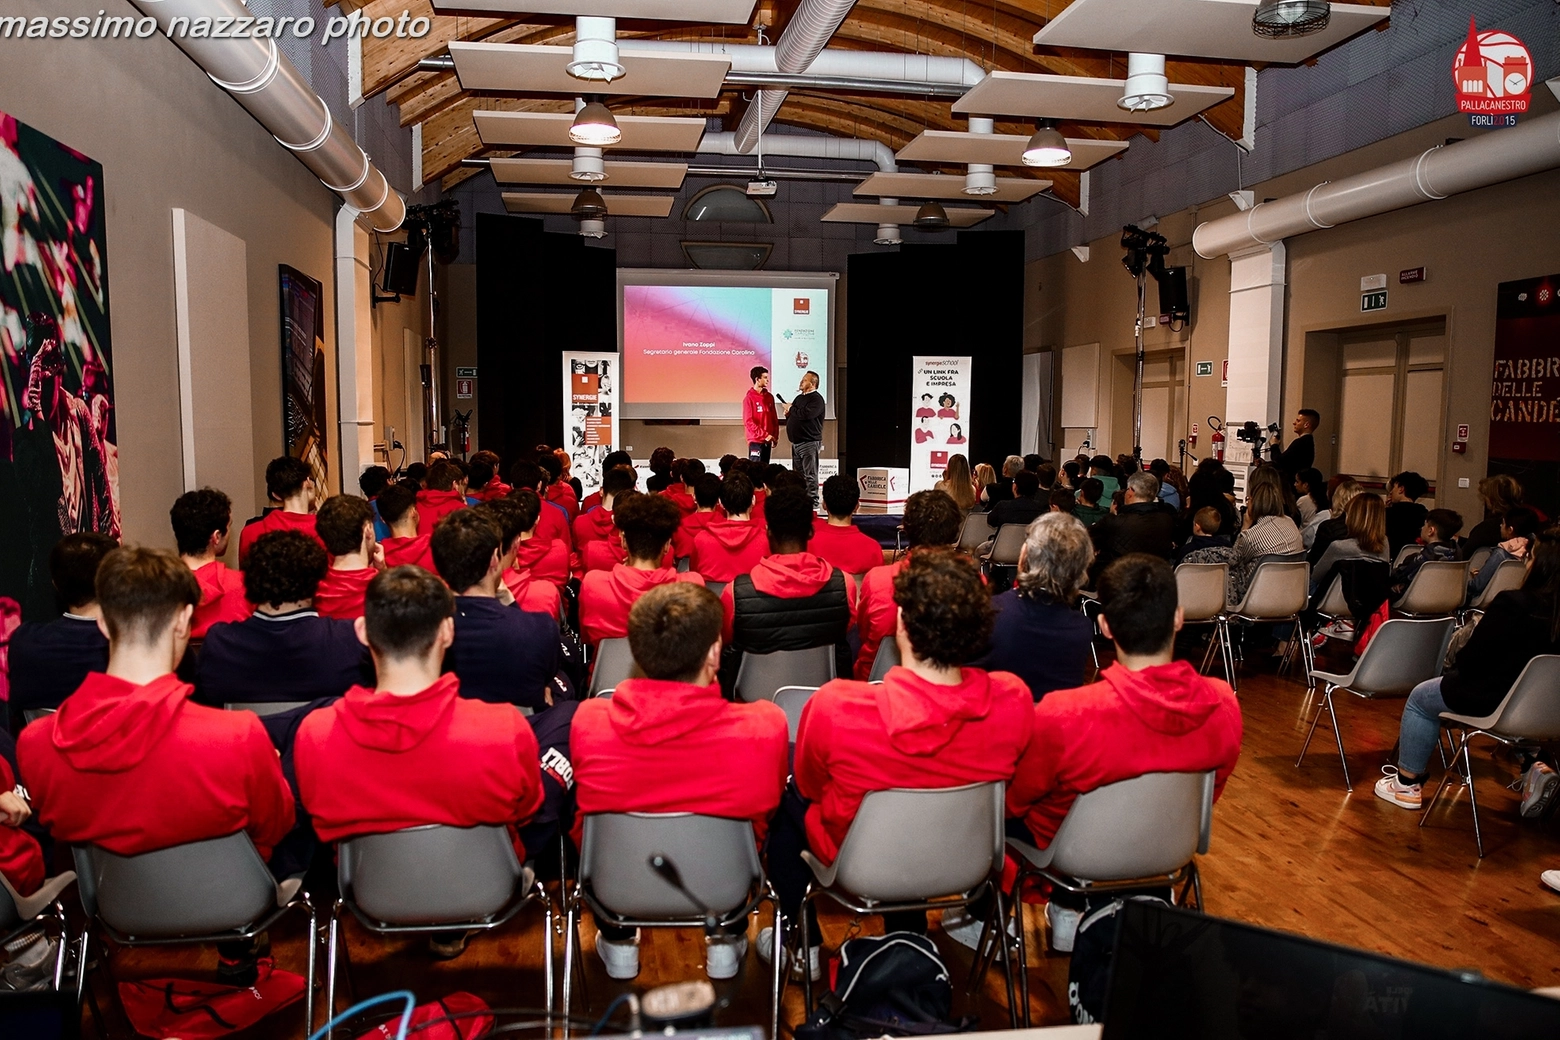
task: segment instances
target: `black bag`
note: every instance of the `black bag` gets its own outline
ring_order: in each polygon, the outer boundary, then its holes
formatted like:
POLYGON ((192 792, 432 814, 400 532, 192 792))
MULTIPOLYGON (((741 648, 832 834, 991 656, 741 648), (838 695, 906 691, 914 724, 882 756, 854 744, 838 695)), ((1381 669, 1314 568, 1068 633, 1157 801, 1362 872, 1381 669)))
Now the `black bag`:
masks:
POLYGON ((1133 895, 1125 899, 1117 898, 1088 908, 1079 924, 1070 961, 1068 981, 1068 1001, 1073 1020, 1077 1024, 1098 1023, 1102 1018, 1119 921, 1117 916, 1128 900, 1150 901, 1168 905, 1164 899, 1149 895, 1133 895))
POLYGON ((795 1029, 796 1040, 853 1040, 883 1036, 921 1036, 969 1031, 975 1024, 974 1019, 951 1020, 952 992, 949 972, 930 937, 903 931, 849 940, 842 946, 834 990, 826 994, 806 1023, 795 1029))

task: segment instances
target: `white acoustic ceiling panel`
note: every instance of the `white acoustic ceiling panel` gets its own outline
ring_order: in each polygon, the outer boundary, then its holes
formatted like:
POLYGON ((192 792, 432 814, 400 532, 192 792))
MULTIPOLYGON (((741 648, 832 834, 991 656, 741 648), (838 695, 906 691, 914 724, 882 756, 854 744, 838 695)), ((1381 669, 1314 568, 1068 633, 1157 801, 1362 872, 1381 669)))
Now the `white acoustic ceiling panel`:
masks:
MULTIPOLYGON (((888 205, 861 203, 837 203, 820 218, 826 222, 843 222, 875 225, 887 223, 909 225, 913 223, 919 208, 915 205, 888 205)), ((996 211, 979 207, 949 207, 944 208, 953 227, 960 228, 971 226, 989 218, 996 211)))
POLYGON ((1233 96, 1233 88, 1171 83, 1169 90, 1175 99, 1171 105, 1154 111, 1134 112, 1123 109, 1116 104, 1125 91, 1125 80, 993 71, 983 81, 953 103, 953 112, 998 116, 1003 115, 1066 120, 1089 123, 1129 123, 1144 126, 1174 126, 1233 96))
POLYGON ((731 63, 730 58, 693 54, 625 54, 619 58, 626 72, 608 84, 584 81, 570 75, 566 67, 574 59, 570 47, 451 41, 449 47, 462 88, 471 91, 568 94, 603 93, 614 95, 671 96, 710 98, 718 96, 731 63))
MULTIPOLYGON (((897 160, 915 162, 965 163, 996 165, 1022 165, 1022 155, 1029 140, 1028 136, 925 130, 896 154, 897 160)), ((1085 170, 1126 150, 1129 144, 1125 141, 1067 138, 1073 160, 1065 166, 1048 168, 1075 171, 1085 170)))
MULTIPOLYGON (((603 191, 602 196, 607 206, 608 216, 667 217, 670 213, 674 196, 621 195, 603 191)), ((503 192, 502 199, 507 210, 514 213, 569 214, 576 196, 572 193, 537 193, 503 192)))
POLYGON ((882 196, 899 198, 942 199, 994 202, 1021 202, 1051 187, 1052 181, 1027 178, 996 177, 996 193, 977 196, 967 195, 964 191, 965 177, 957 175, 877 172, 871 175, 853 189, 853 195, 882 196))
POLYGON ((607 0, 434 0, 434 8, 441 13, 544 14, 727 24, 748 24, 757 0, 607 0))
MULTIPOLYGON (((606 179, 596 183, 602 186, 644 188, 679 189, 684 181, 689 166, 685 163, 638 162, 609 160, 604 163, 606 179)), ((492 158, 490 167, 495 180, 502 184, 521 184, 583 186, 583 182, 574 180, 570 175, 573 164, 569 159, 492 158)))
MULTIPOLYGON (((475 124, 484 145, 491 147, 576 147, 567 134, 574 118, 568 113, 487 111, 479 109, 473 113, 475 124)), ((640 151, 693 152, 704 132, 705 120, 701 118, 664 117, 619 115, 615 117, 622 134, 620 144, 611 147, 640 151)))
POLYGON ((1388 18, 1392 8, 1333 2, 1328 27, 1306 36, 1269 40, 1252 32, 1252 17, 1259 4, 1253 0, 1074 0, 1033 37, 1036 45, 1200 57, 1249 62, 1292 64, 1302 62, 1388 18))

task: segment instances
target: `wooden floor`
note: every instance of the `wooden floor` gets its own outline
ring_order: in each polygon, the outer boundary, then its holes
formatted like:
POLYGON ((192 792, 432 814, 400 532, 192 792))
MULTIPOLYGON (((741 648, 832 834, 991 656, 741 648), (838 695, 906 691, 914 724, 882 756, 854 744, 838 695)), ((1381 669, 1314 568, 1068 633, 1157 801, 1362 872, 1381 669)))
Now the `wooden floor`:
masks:
MULTIPOLYGON (((1516 768, 1484 747, 1475 757, 1487 857, 1477 858, 1466 793, 1444 800, 1422 830, 1419 815, 1374 798, 1372 786, 1395 741, 1401 701, 1369 702, 1342 696, 1338 709, 1355 790, 1346 792, 1334 742, 1324 722, 1303 767, 1294 765, 1315 702, 1300 682, 1276 677, 1266 657, 1246 665, 1240 690, 1246 730, 1240 762, 1215 811, 1211 850, 1200 862, 1208 912, 1445 967, 1472 968, 1491 978, 1526 987, 1560 985, 1560 896, 1539 884, 1539 871, 1560 865, 1560 844, 1552 824, 1517 819, 1515 794, 1505 789, 1516 768)), ((460 989, 478 994, 495 1007, 538 1007, 542 1004, 541 913, 526 913, 493 935, 476 939, 458 961, 434 964, 417 941, 384 942, 349 924, 351 989, 337 1003, 406 986, 426 1001, 460 989)), ((703 937, 694 932, 646 932, 638 988, 703 977, 703 937)), ((1043 914, 1030 905, 1027 924, 1031 953, 1031 1001, 1036 1025, 1066 1021, 1066 957, 1033 953, 1042 948, 1043 914)), ((115 951, 114 970, 119 977, 199 977, 215 968, 215 951, 115 951)), ((721 1025, 768 1022, 767 973, 752 953, 738 979, 718 984, 721 1025)), ((576 1014, 599 1013, 626 986, 606 980, 594 952, 588 917, 583 931, 591 1010, 576 1001, 576 1014)), ((272 933, 279 966, 302 972, 304 927, 296 922, 272 933)), ((291 1009, 244 1033, 245 1038, 303 1038, 301 1010, 291 1009)), ((999 973, 991 975, 978 1011, 986 1027, 1004 1028, 1008 1018, 999 973)), ((825 942, 830 949, 854 929, 876 931, 879 923, 825 914, 825 942)), ((98 971, 94 987, 112 1036, 132 1036, 98 971)), ((799 1019, 802 997, 794 985, 785 992, 785 1021, 799 1019)), ((955 970, 968 967, 968 952, 938 936, 955 970)), ((84 1034, 101 1035, 88 1016, 84 1034)))

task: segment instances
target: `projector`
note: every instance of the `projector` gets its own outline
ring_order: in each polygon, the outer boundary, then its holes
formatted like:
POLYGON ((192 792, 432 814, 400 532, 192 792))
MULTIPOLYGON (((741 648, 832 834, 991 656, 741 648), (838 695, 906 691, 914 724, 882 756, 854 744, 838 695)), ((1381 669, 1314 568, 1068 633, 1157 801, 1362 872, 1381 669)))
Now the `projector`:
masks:
POLYGON ((776 195, 778 190, 778 182, 768 179, 754 179, 747 183, 745 191, 748 196, 756 196, 771 197, 776 195))

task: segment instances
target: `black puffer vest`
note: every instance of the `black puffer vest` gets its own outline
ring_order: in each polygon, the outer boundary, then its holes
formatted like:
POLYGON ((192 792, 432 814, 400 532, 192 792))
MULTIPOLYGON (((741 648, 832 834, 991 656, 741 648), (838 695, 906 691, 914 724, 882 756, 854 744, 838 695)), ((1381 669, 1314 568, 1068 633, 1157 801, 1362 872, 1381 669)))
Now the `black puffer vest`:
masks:
POLYGON ((841 644, 845 642, 851 618, 844 573, 835 567, 829 579, 817 593, 804 598, 784 598, 761 592, 755 588, 750 575, 738 575, 732 584, 734 610, 733 627, 733 648, 752 653, 767 653, 841 644))

